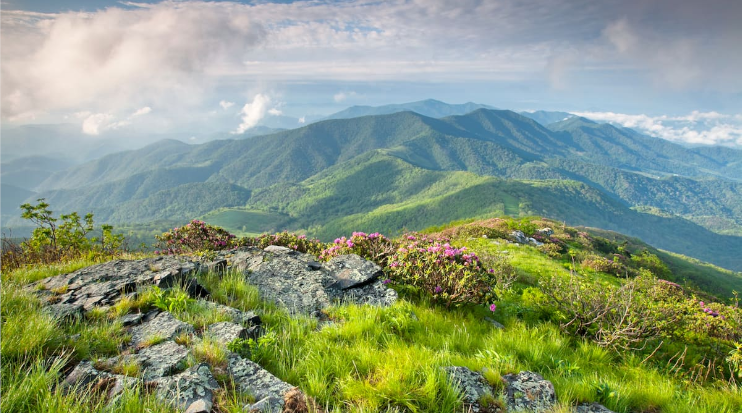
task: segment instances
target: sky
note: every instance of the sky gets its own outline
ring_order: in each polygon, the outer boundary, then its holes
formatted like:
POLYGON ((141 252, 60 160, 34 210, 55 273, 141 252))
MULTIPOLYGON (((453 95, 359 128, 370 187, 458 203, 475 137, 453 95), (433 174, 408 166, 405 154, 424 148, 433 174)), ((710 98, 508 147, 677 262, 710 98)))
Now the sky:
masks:
POLYGON ((1 116, 3 124, 77 123, 81 133, 95 138, 122 131, 182 133, 243 132, 269 122, 299 125, 354 105, 378 105, 416 101, 431 98, 451 103, 477 102, 511 110, 555 110, 571 112, 597 120, 612 122, 680 143, 741 146, 741 0, 615 0, 391 0, 202 2, 198 1, 2 0, 0 15, 1 116))

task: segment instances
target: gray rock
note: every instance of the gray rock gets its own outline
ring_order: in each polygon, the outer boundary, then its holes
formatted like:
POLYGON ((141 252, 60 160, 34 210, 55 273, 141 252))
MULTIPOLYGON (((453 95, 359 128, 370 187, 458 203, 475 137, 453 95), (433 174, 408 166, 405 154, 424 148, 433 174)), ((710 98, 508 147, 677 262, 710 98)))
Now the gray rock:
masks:
POLYGON ((51 304, 69 304, 73 309, 80 305, 85 313, 96 307, 102 307, 114 305, 122 296, 132 294, 139 286, 148 285, 154 285, 164 287, 190 280, 195 272, 197 264, 182 258, 170 257, 159 257, 139 260, 117 260, 92 266, 70 273, 50 277, 31 284, 30 288, 34 290, 40 285, 44 288, 36 292, 51 304), (65 294, 57 295, 52 292, 66 289, 65 294))
POLYGON ((60 384, 62 389, 67 392, 76 391, 87 392, 89 387, 95 387, 101 391, 105 391, 108 398, 110 399, 114 398, 120 394, 127 388, 133 388, 139 381, 138 379, 121 375, 117 375, 97 370, 93 366, 90 361, 82 361, 73 370, 60 384))
POLYGON ((525 244, 529 241, 528 240, 524 233, 521 231, 516 230, 511 232, 510 236, 516 243, 521 244, 525 244))
POLYGON ((248 330, 241 325, 229 322, 218 322, 208 326, 206 333, 224 346, 237 339, 243 339, 248 338, 248 330))
POLYGON ((507 406, 509 411, 524 411, 528 412, 541 413, 549 411, 556 402, 556 397, 554 387, 552 383, 536 373, 527 371, 523 371, 515 375, 511 374, 503 376, 502 379, 506 385, 505 392, 507 406))
POLYGON ((548 237, 554 234, 553 230, 550 228, 544 228, 540 229, 537 229, 536 232, 541 235, 548 237))
POLYGON ((505 329, 505 326, 497 321, 489 317, 484 317, 484 320, 488 322, 498 329, 505 329))
POLYGON ((140 313, 130 313, 132 314, 127 314, 121 317, 120 320, 122 323, 123 327, 131 326, 139 324, 143 320, 144 316, 144 314, 140 313))
POLYGON ((295 251, 291 249, 283 246, 270 245, 264 248, 265 253, 266 252, 280 254, 293 252, 295 251))
POLYGON ((192 333, 194 330, 192 326, 177 319, 167 312, 162 312, 149 321, 137 326, 133 327, 130 332, 132 337, 131 342, 133 346, 137 347, 146 341, 154 337, 159 337, 165 340, 170 340, 182 333, 192 333))
POLYGON ((207 413, 211 411, 213 400, 213 391, 220 387, 212 374, 208 364, 204 363, 200 363, 179 374, 172 376, 159 378, 152 381, 157 387, 156 395, 158 399, 171 403, 178 408, 184 410, 189 413, 207 413))
POLYGON ((167 341, 144 349, 142 349, 139 353, 120 356, 108 359, 104 362, 105 368, 110 369, 120 363, 127 363, 135 362, 139 367, 143 379, 147 381, 166 376, 176 373, 184 368, 189 351, 186 347, 179 345, 172 341, 167 341))
POLYGON ((483 396, 493 396, 492 388, 485 379, 482 374, 473 371, 465 367, 452 366, 444 367, 444 369, 448 375, 450 383, 459 390, 463 395, 463 400, 465 411, 479 412, 484 411, 483 406, 480 405, 480 401, 483 396))
POLYGON ((298 253, 275 255, 263 253, 265 259, 256 258, 263 252, 249 251, 240 253, 241 263, 235 263, 239 268, 246 268, 247 281, 258 288, 263 298, 276 303, 292 313, 299 313, 319 315, 321 310, 337 302, 344 302, 364 303, 376 305, 388 305, 396 301, 397 295, 394 291, 388 288, 378 279, 380 270, 378 266, 355 255, 336 257, 329 263, 316 270, 311 269, 316 260, 312 255, 298 253))
POLYGON ((240 391, 249 393, 255 397, 255 400, 261 401, 266 398, 280 400, 280 404, 283 408, 284 400, 284 395, 291 390, 294 386, 282 381, 269 372, 265 370, 259 365, 247 359, 244 359, 235 354, 230 354, 228 358, 228 373, 232 378, 235 384, 240 391))
POLYGON ((281 413, 283 409, 285 403, 283 398, 273 397, 267 397, 260 400, 255 403, 245 406, 243 410, 250 413, 281 413))
POLYGON ((228 262, 226 258, 218 258, 216 260, 201 264, 200 271, 203 273, 207 273, 211 272, 217 274, 222 274, 226 271, 228 262))
POLYGON ((534 238, 531 237, 527 238, 528 243, 535 246, 539 246, 543 245, 543 243, 539 241, 538 241, 534 238))
POLYGON ((83 305, 77 304, 58 303, 48 306, 45 310, 52 315, 55 319, 63 321, 68 321, 76 319, 82 316, 83 312, 83 305))
POLYGON ((602 405, 598 403, 592 403, 590 404, 583 404, 576 406, 575 412, 578 413, 616 413, 602 405))
POLYGON ((381 267, 374 262, 366 260, 355 254, 336 256, 326 263, 326 266, 331 273, 336 282, 329 287, 344 290, 351 288, 364 286, 379 278, 383 274, 381 267))

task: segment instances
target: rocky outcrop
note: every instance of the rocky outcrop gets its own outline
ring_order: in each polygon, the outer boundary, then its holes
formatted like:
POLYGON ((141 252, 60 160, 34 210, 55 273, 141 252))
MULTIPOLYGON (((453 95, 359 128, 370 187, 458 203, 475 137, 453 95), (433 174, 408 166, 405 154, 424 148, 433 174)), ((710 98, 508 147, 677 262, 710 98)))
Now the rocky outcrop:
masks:
POLYGON ((102 363, 107 369, 114 369, 118 365, 134 363, 138 366, 142 378, 147 381, 174 374, 184 369, 189 350, 185 347, 177 344, 173 341, 168 341, 149 347, 143 349, 135 354, 130 354, 111 358, 102 363))
POLYGON ((61 388, 65 391, 73 391, 90 389, 105 394, 109 399, 113 399, 127 388, 132 388, 140 381, 134 378, 98 370, 88 361, 81 361, 65 379, 61 384, 61 388))
POLYGON ((515 375, 511 374, 501 377, 506 385, 505 392, 506 403, 509 411, 525 411, 537 413, 541 413, 549 411, 556 402, 556 397, 554 387, 552 383, 546 380, 540 375, 536 373, 527 371, 523 371, 515 375))
POLYGON ((395 291, 386 287, 380 279, 381 267, 356 255, 347 255, 336 257, 324 264, 318 263, 313 256, 299 253, 287 248, 269 247, 265 250, 255 249, 244 249, 231 256, 232 267, 245 272, 248 282, 258 288, 263 298, 278 304, 292 313, 319 315, 321 310, 337 302, 350 302, 377 305, 391 305, 396 301, 397 295, 395 291))
POLYGON ((131 344, 136 347, 141 346, 151 340, 157 339, 159 341, 163 341, 172 339, 182 333, 192 333, 194 330, 192 326, 176 319, 174 316, 167 312, 163 312, 158 314, 150 320, 140 325, 136 326, 131 329, 131 344))
MULTIPOLYGON (((206 334, 212 337, 219 343, 226 346, 231 342, 237 339, 245 339, 249 337, 248 329, 247 329, 241 325, 229 322, 218 322, 207 327, 206 334)), ((251 337, 255 339, 258 337, 251 337)))
POLYGON ((213 376, 209 365, 205 363, 201 363, 179 374, 173 376, 156 379, 154 382, 157 386, 157 396, 159 399, 173 404, 187 413, 211 413, 213 402, 213 391, 219 389, 219 385, 213 376))
POLYGON ((450 366, 444 368, 452 385, 459 389, 463 396, 464 410, 476 413, 483 412, 495 412, 495 406, 483 406, 481 402, 486 398, 493 399, 493 389, 485 379, 481 373, 475 372, 465 367, 450 366))
POLYGON ((598 403, 593 403, 589 404, 582 404, 577 406, 575 410, 576 413, 614 413, 613 411, 598 403))

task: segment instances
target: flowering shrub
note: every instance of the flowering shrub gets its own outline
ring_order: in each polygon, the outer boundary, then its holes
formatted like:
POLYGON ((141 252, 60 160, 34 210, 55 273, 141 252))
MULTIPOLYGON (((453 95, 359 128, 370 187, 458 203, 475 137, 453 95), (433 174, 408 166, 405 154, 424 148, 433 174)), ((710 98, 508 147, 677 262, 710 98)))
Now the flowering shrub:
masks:
POLYGON ((249 237, 243 238, 239 241, 239 245, 244 246, 252 246, 264 248, 270 245, 283 246, 304 253, 308 253, 316 255, 320 254, 324 247, 323 243, 316 239, 309 239, 304 235, 282 231, 284 232, 273 234, 263 234, 257 237, 249 237))
POLYGON ((321 252, 319 258, 326 261, 338 255, 351 254, 356 254, 362 257, 375 262, 384 268, 388 263, 388 259, 394 252, 397 246, 395 242, 378 233, 367 234, 363 232, 353 232, 352 236, 347 239, 346 237, 336 238, 332 244, 321 252))
POLYGON ((476 254, 466 252, 466 248, 457 248, 447 243, 442 243, 437 240, 413 234, 405 235, 406 242, 389 258, 387 271, 393 281, 418 287, 432 295, 436 301, 443 303, 447 307, 467 302, 476 303, 484 303, 493 299, 494 271, 485 268, 476 254))
POLYGON ((179 228, 177 227, 156 237, 158 242, 156 254, 172 255, 176 254, 193 253, 204 251, 215 251, 231 248, 234 241, 235 236, 223 229, 209 225, 202 221, 194 220, 188 224, 179 228))
POLYGON ((596 271, 601 272, 617 275, 623 275, 627 271, 626 267, 619 262, 619 260, 610 260, 606 258, 595 255, 590 255, 582 261, 582 265, 586 267, 590 268, 596 271))

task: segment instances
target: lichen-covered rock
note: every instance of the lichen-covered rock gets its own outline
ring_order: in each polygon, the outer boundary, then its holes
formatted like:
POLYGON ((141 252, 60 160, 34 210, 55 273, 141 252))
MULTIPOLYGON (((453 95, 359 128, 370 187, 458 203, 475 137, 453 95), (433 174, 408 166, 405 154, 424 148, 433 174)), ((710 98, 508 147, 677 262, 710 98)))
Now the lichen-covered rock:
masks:
POLYGON ((139 260, 117 260, 84 268, 71 273, 49 277, 32 284, 31 287, 51 304, 55 304, 59 310, 51 310, 58 311, 81 307, 85 313, 96 307, 112 306, 121 296, 134 292, 140 285, 154 285, 165 288, 177 283, 189 283, 199 264, 185 259, 173 257, 159 257, 139 260), (54 291, 64 291, 63 295, 54 293, 54 291))
MULTIPOLYGON (((228 358, 228 373, 239 390, 253 395, 258 402, 263 402, 261 406, 266 405, 283 407, 284 403, 284 397, 294 386, 282 381, 269 372, 250 360, 242 358, 235 354, 230 354, 228 358)), ((267 410, 272 412, 280 410, 267 410)), ((255 408, 254 406, 247 410, 255 408)))
POLYGON ((214 309, 232 318, 233 321, 246 327, 259 326, 262 324, 260 317, 251 311, 243 311, 221 304, 209 301, 199 300, 198 303, 209 309, 214 309))
POLYGON ((143 349, 137 353, 111 358, 105 361, 106 368, 111 368, 121 363, 127 364, 133 362, 137 364, 143 379, 149 381, 161 377, 171 375, 183 369, 189 352, 187 348, 177 344, 173 341, 167 341, 162 343, 149 347, 143 349))
POLYGON ((182 333, 192 333, 194 330, 192 326, 177 319, 167 312, 162 312, 150 320, 132 328, 131 331, 131 345, 138 347, 145 342, 155 337, 159 337, 163 340, 170 340, 182 333))
POLYGON ((576 413, 614 413, 613 411, 598 403, 593 403, 589 404, 582 404, 577 406, 575 410, 576 413))
POLYGON ((248 338, 248 330, 241 325, 229 322, 217 322, 208 326, 206 333, 224 346, 237 339, 244 339, 248 338))
POLYGON ((84 309, 82 304, 61 303, 50 305, 44 309, 56 319, 60 321, 69 321, 73 320, 82 316, 84 309))
POLYGON ((480 412, 491 411, 480 405, 480 400, 484 397, 493 397, 492 388, 481 373, 475 372, 466 367, 452 366, 444 367, 451 384, 460 390, 463 395, 463 400, 465 411, 480 412))
POLYGON ((114 398, 120 394, 127 388, 132 388, 138 383, 138 379, 121 375, 112 374, 107 372, 97 370, 88 360, 79 363, 67 377, 61 382, 61 388, 66 391, 88 391, 88 389, 93 389, 100 392, 105 392, 106 396, 110 399, 114 398))
POLYGON ((330 271, 331 275, 336 281, 329 287, 344 290, 351 288, 364 286, 379 278, 382 273, 381 267, 374 262, 366 260, 359 256, 354 254, 335 256, 325 264, 326 268, 330 271))
POLYGON ((505 391, 506 403, 509 411, 520 411, 540 413, 549 411, 556 402, 556 397, 554 387, 552 383, 536 373, 527 371, 523 371, 515 375, 511 374, 501 377, 506 385, 505 391))
POLYGON ((212 374, 209 365, 205 363, 201 363, 179 374, 173 376, 158 378, 152 382, 157 386, 157 398, 163 401, 169 402, 188 413, 210 413, 213 402, 213 391, 218 389, 219 385, 212 374))
POLYGON ((119 319, 122 324, 122 326, 126 327, 136 325, 142 322, 143 318, 144 318, 144 314, 140 313, 130 313, 132 314, 127 314, 123 316, 119 319))

